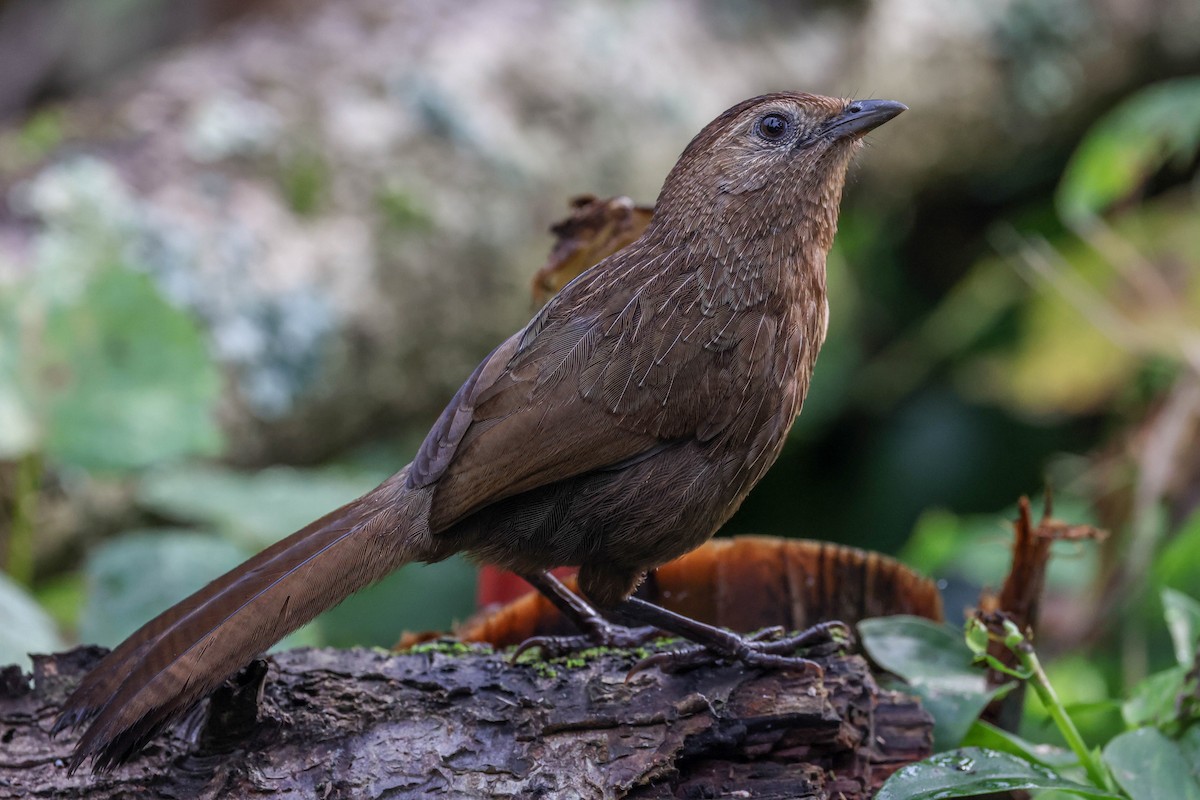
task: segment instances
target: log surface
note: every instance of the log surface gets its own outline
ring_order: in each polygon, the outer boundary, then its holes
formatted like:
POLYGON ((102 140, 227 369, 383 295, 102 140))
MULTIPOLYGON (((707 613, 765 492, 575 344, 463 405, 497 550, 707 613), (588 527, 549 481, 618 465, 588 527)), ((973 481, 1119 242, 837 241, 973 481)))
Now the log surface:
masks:
POLYGON ((867 798, 894 769, 929 753, 932 720, 911 697, 880 690, 860 656, 823 657, 824 680, 785 672, 762 672, 718 663, 675 675, 652 668, 625 679, 637 656, 620 652, 515 665, 486 647, 434 644, 407 655, 368 650, 303 649, 277 654, 242 673, 242 693, 223 691, 206 715, 197 713, 174 731, 158 736, 140 756, 108 775, 68 774, 64 765, 75 736, 47 737, 59 702, 103 651, 92 647, 36 659, 32 677, 11 666, 0 673, 0 798, 235 798, 486 797, 509 798, 670 798, 732 796, 748 798, 867 798))

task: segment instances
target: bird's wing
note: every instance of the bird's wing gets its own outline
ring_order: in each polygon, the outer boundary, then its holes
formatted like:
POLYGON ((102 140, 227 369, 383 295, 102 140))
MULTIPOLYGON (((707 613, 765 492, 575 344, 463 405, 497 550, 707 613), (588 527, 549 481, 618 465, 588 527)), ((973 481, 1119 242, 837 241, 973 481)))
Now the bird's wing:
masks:
POLYGON ((496 501, 567 478, 637 460, 666 442, 691 438, 710 440, 730 425, 756 396, 751 387, 768 374, 777 354, 775 319, 757 314, 738 314, 725 307, 706 307, 695 270, 637 267, 645 275, 632 275, 622 265, 621 253, 575 280, 523 330, 502 344, 480 365, 455 396, 418 451, 409 478, 411 486, 436 484, 430 526, 435 532, 496 501))

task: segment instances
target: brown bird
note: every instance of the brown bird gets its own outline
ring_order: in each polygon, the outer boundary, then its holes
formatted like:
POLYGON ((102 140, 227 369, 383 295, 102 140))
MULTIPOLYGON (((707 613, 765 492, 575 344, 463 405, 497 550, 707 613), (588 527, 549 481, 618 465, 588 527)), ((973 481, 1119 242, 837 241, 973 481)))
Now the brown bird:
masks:
POLYGON ((275 544, 147 623, 103 659, 66 701, 54 731, 92 721, 72 754, 72 771, 90 757, 96 770, 118 765, 266 648, 345 597, 411 561, 436 562, 458 552, 520 573, 597 639, 622 642, 625 634, 545 573, 550 568, 575 564, 583 596, 617 621, 649 625, 684 636, 717 653, 755 665, 812 666, 787 655, 806 635, 781 642, 754 641, 628 597, 647 571, 701 545, 728 519, 777 457, 805 396, 827 323, 825 260, 833 240, 846 171, 863 135, 906 109, 889 100, 850 101, 800 93, 777 93, 746 100, 720 115, 693 139, 667 177, 648 228, 640 238, 574 279, 524 327, 487 356, 450 401, 410 464, 372 491, 275 544))

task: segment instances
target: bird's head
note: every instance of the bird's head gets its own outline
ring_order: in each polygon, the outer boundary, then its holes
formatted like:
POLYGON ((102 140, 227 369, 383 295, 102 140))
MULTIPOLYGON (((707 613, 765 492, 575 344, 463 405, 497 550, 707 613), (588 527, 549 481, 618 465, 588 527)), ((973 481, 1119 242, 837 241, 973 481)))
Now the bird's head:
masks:
POLYGON ((831 241, 846 171, 865 134, 907 109, 903 104, 885 99, 852 100, 785 91, 745 100, 717 117, 692 140, 669 175, 655 208, 655 222, 680 233, 725 224, 769 236, 783 228, 800 226, 798 233, 822 239, 826 249, 831 241))

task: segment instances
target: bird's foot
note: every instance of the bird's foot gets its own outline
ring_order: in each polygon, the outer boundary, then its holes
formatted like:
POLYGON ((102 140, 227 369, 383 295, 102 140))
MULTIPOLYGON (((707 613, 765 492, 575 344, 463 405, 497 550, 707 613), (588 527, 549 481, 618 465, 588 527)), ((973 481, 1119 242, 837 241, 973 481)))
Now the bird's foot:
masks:
POLYGON ((610 623, 599 617, 588 620, 588 632, 574 635, 552 636, 537 636, 529 638, 516 647, 510 659, 514 664, 521 654, 533 649, 539 649, 546 659, 561 658, 580 651, 595 647, 618 648, 632 648, 640 646, 663 634, 653 627, 643 627, 631 628, 610 623))
POLYGON ((705 644, 656 653, 640 661, 630 670, 627 679, 648 668, 656 667, 665 672, 679 672, 710 664, 714 658, 739 662, 747 666, 768 669, 799 671, 820 678, 823 674, 822 666, 809 658, 796 655, 797 650, 804 649, 811 655, 825 654, 853 643, 853 634, 846 624, 838 620, 819 624, 785 637, 781 627, 769 628, 747 636, 716 628, 720 635, 711 637, 705 644))

